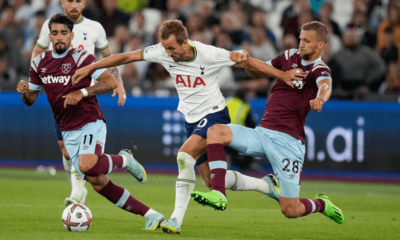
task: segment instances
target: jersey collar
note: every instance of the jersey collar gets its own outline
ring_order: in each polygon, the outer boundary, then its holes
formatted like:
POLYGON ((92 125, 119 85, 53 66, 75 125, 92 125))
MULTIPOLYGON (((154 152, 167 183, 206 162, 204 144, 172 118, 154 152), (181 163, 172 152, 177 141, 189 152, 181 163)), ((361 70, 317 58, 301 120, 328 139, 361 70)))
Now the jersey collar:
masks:
POLYGON ((196 48, 193 43, 189 42, 188 41, 189 46, 191 46, 194 52, 194 55, 192 59, 191 60, 183 61, 181 62, 192 62, 196 59, 197 55, 197 51, 196 48))
POLYGON ((64 53, 60 54, 55 53, 52 51, 51 50, 53 58, 61 58, 65 57, 68 53, 70 49, 67 49, 64 53))
POLYGON ((321 58, 316 59, 315 61, 309 62, 305 62, 302 58, 301 60, 301 64, 304 66, 310 65, 315 63, 317 61, 321 61, 321 58))
POLYGON ((84 19, 83 14, 79 20, 74 23, 77 24, 81 23, 84 19))

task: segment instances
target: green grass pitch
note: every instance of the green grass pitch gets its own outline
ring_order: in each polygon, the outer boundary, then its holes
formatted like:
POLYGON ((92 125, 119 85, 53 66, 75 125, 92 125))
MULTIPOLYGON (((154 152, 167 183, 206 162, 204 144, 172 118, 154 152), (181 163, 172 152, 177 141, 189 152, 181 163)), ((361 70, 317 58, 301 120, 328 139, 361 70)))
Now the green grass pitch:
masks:
MULTIPOLYGON (((191 200, 184 221, 180 235, 168 235, 160 231, 148 232, 141 230, 145 223, 144 218, 121 210, 93 190, 88 183, 86 185, 89 191, 87 201, 93 215, 93 223, 90 229, 83 233, 66 231, 61 222, 64 198, 70 194, 70 185, 64 172, 58 172, 54 177, 47 173, 39 173, 33 170, 19 169, 0 169, 0 239, 82 239, 86 240, 117 239, 269 239, 400 239, 400 186, 392 185, 340 183, 303 181, 301 191, 301 197, 313 198, 317 192, 325 192, 333 202, 343 210, 345 217, 345 224, 339 225, 319 213, 297 219, 287 219, 281 214, 277 203, 270 199, 262 199, 262 194, 255 192, 235 192, 228 190, 228 209, 221 213, 197 204, 191 200)), ((175 187, 175 176, 149 175, 147 184, 141 185, 130 175, 117 173, 109 175, 113 182, 129 190, 132 195, 168 218, 174 209, 175 187)), ((204 183, 198 178, 195 190, 206 190, 204 183)))

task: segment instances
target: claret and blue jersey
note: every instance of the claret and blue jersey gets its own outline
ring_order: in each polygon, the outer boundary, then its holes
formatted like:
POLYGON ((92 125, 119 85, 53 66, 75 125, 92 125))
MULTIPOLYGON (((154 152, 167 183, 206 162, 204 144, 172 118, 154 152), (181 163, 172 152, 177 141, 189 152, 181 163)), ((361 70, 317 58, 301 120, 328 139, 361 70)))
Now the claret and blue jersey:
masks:
POLYGON ((265 113, 261 121, 260 126, 273 130, 284 132, 304 142, 305 135, 304 131, 305 119, 308 113, 311 109, 309 102, 313 99, 315 99, 318 91, 317 83, 324 79, 331 79, 331 72, 328 66, 320 59, 318 59, 312 62, 306 62, 302 59, 297 49, 291 49, 284 52, 274 59, 266 63, 273 67, 286 72, 292 69, 298 68, 303 70, 306 74, 305 78, 301 81, 292 80, 292 84, 296 87, 292 88, 282 81, 277 81, 272 90, 266 106, 265 113))

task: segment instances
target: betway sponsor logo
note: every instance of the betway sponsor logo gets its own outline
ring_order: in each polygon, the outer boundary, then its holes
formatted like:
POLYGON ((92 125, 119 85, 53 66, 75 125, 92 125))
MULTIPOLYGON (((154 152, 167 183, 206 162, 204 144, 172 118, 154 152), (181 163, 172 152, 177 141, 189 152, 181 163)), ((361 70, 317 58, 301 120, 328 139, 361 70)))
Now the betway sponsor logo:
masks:
POLYGON ((71 76, 54 76, 48 75, 50 76, 42 77, 42 82, 45 84, 57 83, 61 83, 65 85, 67 85, 70 80, 71 76))
POLYGON ((292 80, 291 82, 296 88, 301 89, 303 88, 306 82, 296 80, 292 80))

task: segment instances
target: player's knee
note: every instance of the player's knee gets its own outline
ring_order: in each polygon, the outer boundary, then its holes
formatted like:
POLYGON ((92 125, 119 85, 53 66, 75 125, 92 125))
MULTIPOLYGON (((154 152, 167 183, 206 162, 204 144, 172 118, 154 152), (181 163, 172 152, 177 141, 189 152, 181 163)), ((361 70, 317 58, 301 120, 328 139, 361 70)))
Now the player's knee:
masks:
POLYGON ((82 173, 88 173, 89 169, 90 171, 90 175, 88 176, 97 176, 101 175, 100 170, 94 168, 96 164, 96 162, 93 163, 93 161, 81 161, 81 159, 80 158, 79 164, 79 168, 82 173))
POLYGON ((281 206, 281 211, 285 217, 290 218, 295 218, 299 217, 297 210, 297 209, 289 206, 284 208, 282 207, 281 206))

